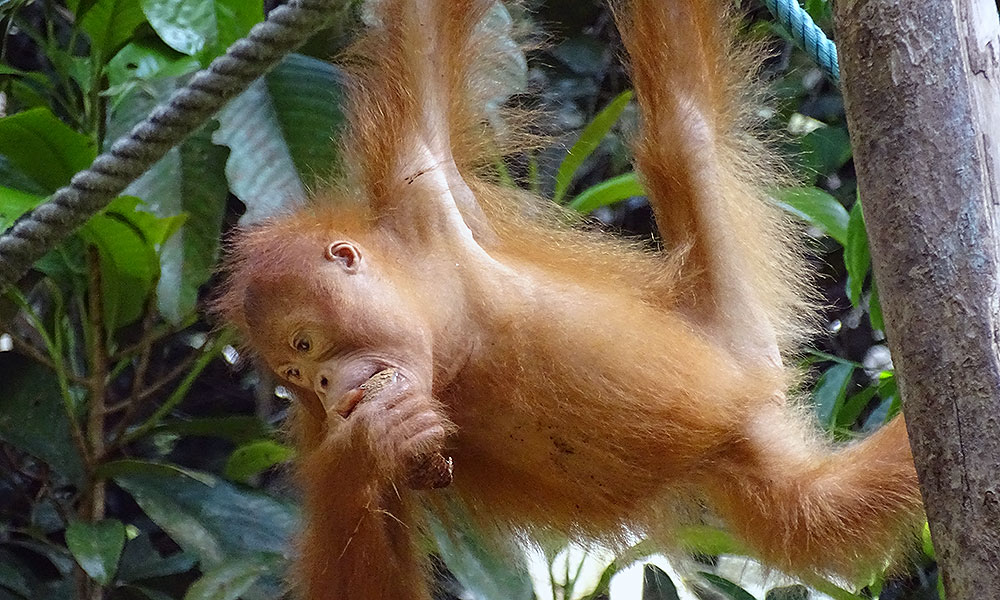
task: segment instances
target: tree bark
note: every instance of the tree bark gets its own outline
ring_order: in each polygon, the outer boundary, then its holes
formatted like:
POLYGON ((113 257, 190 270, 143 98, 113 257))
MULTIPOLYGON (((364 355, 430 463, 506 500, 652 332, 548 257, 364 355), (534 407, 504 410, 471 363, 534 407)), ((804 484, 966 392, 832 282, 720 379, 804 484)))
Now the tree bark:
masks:
POLYGON ((932 534, 949 600, 1000 599, 1000 310, 1000 27, 995 0, 838 0, 835 15, 845 100, 878 288, 883 304, 887 331, 932 534))

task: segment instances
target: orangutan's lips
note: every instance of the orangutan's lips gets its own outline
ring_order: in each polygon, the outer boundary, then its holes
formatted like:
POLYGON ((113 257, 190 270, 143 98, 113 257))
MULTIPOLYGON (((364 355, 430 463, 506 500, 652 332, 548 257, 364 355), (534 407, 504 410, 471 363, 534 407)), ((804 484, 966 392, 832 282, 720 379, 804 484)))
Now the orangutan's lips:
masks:
POLYGON ((338 401, 334 407, 335 411, 343 418, 349 417, 350 415, 363 398, 364 394, 363 390, 359 387, 347 391, 338 401))

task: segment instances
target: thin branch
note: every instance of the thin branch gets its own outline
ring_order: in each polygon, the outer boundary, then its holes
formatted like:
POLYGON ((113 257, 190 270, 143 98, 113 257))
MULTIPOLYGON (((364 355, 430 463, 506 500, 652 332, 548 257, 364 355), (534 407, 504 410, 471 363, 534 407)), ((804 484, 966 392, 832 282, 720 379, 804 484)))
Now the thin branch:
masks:
MULTIPOLYGON (((156 293, 153 293, 146 305, 141 329, 142 333, 140 339, 139 361, 134 374, 131 393, 125 403, 126 411, 114 429, 111 438, 113 446, 120 439, 123 432, 136 416, 140 402, 139 391, 143 388, 151 359, 153 340, 150 334, 155 318, 156 293)), ((119 361, 122 365, 125 361, 119 361)))
MULTIPOLYGON (((106 376, 108 369, 108 360, 105 337, 105 325, 103 317, 103 301, 101 293, 101 273, 100 260, 96 248, 90 248, 88 255, 89 281, 88 290, 88 312, 90 333, 88 337, 90 342, 89 355, 90 371, 89 384, 90 396, 88 406, 87 430, 89 445, 95 462, 100 460, 104 453, 104 425, 107 390, 106 376)), ((94 513, 87 516, 96 520, 103 517, 103 494, 101 494, 100 507, 94 506, 94 513)))
POLYGON ((27 300, 16 287, 10 286, 6 292, 7 296, 24 312, 32 326, 43 340, 57 378, 64 407, 72 438, 85 465, 89 466, 93 460, 81 427, 76 415, 75 403, 70 393, 69 386, 70 374, 63 359, 62 348, 48 333, 41 318, 27 300))
POLYGON ((151 430, 184 399, 194 382, 201 373, 217 356, 223 347, 231 342, 232 335, 228 332, 224 331, 214 339, 206 342, 191 369, 170 395, 156 411, 139 426, 122 437, 122 443, 128 443, 145 435, 151 430))
MULTIPOLYGON (((29 341, 18 335, 8 328, 0 328, 0 334, 7 335, 11 340, 15 350, 25 356, 54 371, 58 370, 56 364, 40 349, 29 341)), ((88 379, 67 371, 66 376, 69 381, 75 384, 84 385, 88 384, 88 379)))
POLYGON ((166 324, 151 330, 148 334, 144 333, 141 339, 137 342, 115 353, 111 356, 111 361, 116 362, 141 352, 145 348, 151 346, 165 338, 186 328, 195 323, 197 319, 197 316, 192 316, 177 325, 166 324))

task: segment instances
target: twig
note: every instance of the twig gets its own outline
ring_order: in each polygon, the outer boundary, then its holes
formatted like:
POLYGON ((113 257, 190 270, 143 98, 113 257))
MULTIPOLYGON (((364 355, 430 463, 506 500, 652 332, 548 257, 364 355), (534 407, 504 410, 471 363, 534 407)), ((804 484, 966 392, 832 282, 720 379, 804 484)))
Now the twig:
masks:
MULTIPOLYGON (((154 323, 156 296, 154 292, 146 306, 142 326, 142 332, 139 344, 139 361, 133 377, 132 390, 125 402, 126 411, 115 427, 111 436, 112 446, 116 445, 122 434, 135 417, 140 403, 139 391, 143 388, 151 359, 152 346, 154 342, 150 332, 154 323)), ((109 410, 116 411, 117 407, 109 410)))
MULTIPOLYGON (((101 272, 100 257, 96 248, 90 247, 87 254, 88 272, 87 314, 88 320, 84 326, 89 328, 88 342, 89 376, 89 392, 86 434, 91 458, 88 462, 86 486, 78 510, 78 516, 86 522, 97 522, 105 516, 105 482, 97 474, 97 467, 105 452, 105 411, 107 388, 108 359, 106 346, 101 289, 101 272)), ((87 600, 103 600, 102 586, 77 569, 78 596, 87 600)))
POLYGON ((145 435, 151 430, 184 399, 194 382, 204 369, 215 359, 222 347, 230 343, 232 334, 224 330, 215 339, 206 342, 191 369, 174 390, 157 410, 139 426, 121 437, 121 443, 128 443, 145 435))
POLYGON ((67 369, 63 360, 62 349, 48 333, 41 318, 26 299, 16 287, 11 286, 6 290, 7 295, 24 313, 33 327, 42 339, 56 374, 64 409, 70 429, 70 433, 78 452, 86 465, 91 464, 92 458, 85 438, 76 415, 75 402, 69 391, 69 383, 71 374, 67 369))
MULTIPOLYGON (((12 332, 10 329, 2 328, 0 334, 5 334, 11 339, 14 349, 23 355, 54 371, 57 371, 57 366, 45 353, 32 343, 12 332)), ((81 385, 86 385, 89 380, 74 373, 66 372, 67 379, 73 383, 81 385)))
MULTIPOLYGON (((137 407, 144 401, 151 397, 184 372, 201 356, 198 352, 193 352, 187 356, 165 375, 161 377, 154 383, 142 389, 137 395, 133 395, 123 402, 108 409, 112 413, 124 408, 137 407)), ((109 445, 109 449, 115 449, 125 442, 122 436, 132 418, 124 419, 116 425, 115 430, 111 437, 112 441, 109 445)))

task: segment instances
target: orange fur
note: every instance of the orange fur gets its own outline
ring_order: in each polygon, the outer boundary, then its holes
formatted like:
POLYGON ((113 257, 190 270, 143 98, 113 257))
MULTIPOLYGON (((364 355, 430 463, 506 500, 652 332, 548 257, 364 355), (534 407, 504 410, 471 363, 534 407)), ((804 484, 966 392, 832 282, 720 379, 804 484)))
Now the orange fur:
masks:
POLYGON ((595 233, 571 229, 560 211, 524 192, 501 188, 477 176, 492 151, 502 146, 481 106, 496 93, 484 71, 492 62, 490 34, 476 27, 493 4, 488 0, 382 0, 377 23, 351 54, 352 110, 345 180, 317 196, 311 207, 242 232, 234 241, 228 266, 229 286, 215 310, 242 330, 250 346, 295 392, 307 409, 298 415, 303 457, 299 467, 308 520, 298 572, 305 598, 427 599, 416 538, 421 527, 412 506, 419 494, 403 485, 427 453, 444 452, 455 459, 453 492, 481 522, 528 534, 553 530, 613 542, 632 534, 668 535, 664 514, 683 512, 683 504, 708 503, 765 561, 790 571, 853 574, 891 555, 921 512, 916 477, 900 419, 868 440, 835 451, 784 400, 789 377, 781 365, 781 352, 797 339, 807 314, 801 261, 788 229, 760 192, 767 175, 754 161, 769 161, 740 113, 753 56, 731 44, 731 21, 721 3, 705 0, 635 0, 615 5, 631 58, 643 125, 635 154, 671 253, 661 254, 595 233), (346 413, 342 408, 366 377, 388 367, 400 372, 395 383, 346 413))

